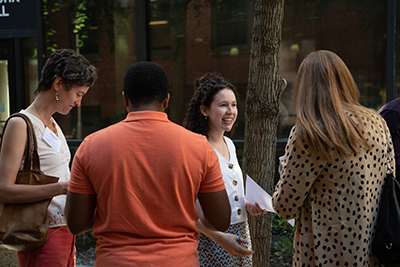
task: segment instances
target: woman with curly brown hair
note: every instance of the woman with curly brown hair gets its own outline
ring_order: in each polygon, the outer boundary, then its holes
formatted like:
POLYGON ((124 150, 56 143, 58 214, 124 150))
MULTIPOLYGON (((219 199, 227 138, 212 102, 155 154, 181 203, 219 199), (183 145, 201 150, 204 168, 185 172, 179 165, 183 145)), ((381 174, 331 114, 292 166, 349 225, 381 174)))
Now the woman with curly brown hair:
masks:
POLYGON ((203 217, 200 205, 196 201, 196 206, 200 220, 198 221, 197 228, 200 233, 200 242, 198 247, 198 251, 200 266, 252 266, 252 254, 249 229, 246 210, 252 215, 256 215, 267 212, 260 208, 258 204, 252 205, 245 200, 243 179, 242 172, 237 160, 235 147, 231 139, 224 135, 232 130, 238 114, 237 107, 236 90, 234 86, 219 75, 215 73, 208 73, 196 81, 194 95, 189 104, 184 122, 184 126, 191 131, 205 135, 218 156, 222 173, 231 207, 231 224, 227 232, 219 232, 209 226, 203 217), (240 234, 243 247, 238 243, 239 239, 240 234))

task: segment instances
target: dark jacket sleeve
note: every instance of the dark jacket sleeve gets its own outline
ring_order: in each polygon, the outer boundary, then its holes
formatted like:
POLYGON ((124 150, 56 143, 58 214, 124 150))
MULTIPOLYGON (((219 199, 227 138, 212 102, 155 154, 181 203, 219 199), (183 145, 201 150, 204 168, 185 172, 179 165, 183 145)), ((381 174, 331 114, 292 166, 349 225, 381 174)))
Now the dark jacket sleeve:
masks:
POLYGON ((391 110, 383 110, 380 114, 385 120, 388 127, 391 135, 394 148, 395 155, 396 169, 396 178, 399 179, 400 177, 400 114, 394 110, 389 109, 391 110))

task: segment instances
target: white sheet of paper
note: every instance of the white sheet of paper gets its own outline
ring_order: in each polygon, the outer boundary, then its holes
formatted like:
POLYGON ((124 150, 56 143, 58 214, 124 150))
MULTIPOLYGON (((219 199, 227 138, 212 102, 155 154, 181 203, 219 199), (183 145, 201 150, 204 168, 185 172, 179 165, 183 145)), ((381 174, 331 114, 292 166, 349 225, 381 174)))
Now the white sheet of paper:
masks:
MULTIPOLYGON (((256 202, 259 204, 262 209, 265 209, 270 212, 275 212, 272 205, 272 196, 270 195, 257 184, 250 176, 246 175, 246 199, 249 203, 253 204, 256 202)), ((293 227, 294 225, 296 220, 292 219, 286 222, 290 223, 293 227)))
POLYGON ((46 127, 42 138, 47 144, 53 148, 58 152, 60 152, 60 150, 62 142, 54 132, 52 131, 47 127, 46 127))

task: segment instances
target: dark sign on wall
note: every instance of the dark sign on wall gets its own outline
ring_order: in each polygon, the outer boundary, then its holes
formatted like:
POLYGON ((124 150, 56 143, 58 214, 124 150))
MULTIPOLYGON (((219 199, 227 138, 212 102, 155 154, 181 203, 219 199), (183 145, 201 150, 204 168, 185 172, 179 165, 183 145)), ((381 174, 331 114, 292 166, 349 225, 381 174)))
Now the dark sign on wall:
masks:
POLYGON ((36 31, 37 33, 39 23, 37 19, 41 17, 39 0, 0 0, 0 38, 27 37, 31 37, 36 36, 36 31))

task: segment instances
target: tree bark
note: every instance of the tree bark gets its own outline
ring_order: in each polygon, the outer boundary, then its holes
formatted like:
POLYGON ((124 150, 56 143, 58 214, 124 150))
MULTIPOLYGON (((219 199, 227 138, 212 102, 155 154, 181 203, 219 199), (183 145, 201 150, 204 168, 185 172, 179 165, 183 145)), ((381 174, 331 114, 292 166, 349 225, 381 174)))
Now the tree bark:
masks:
MULTIPOLYGON (((257 0, 255 5, 252 40, 251 46, 249 79, 246 96, 245 121, 245 140, 243 164, 245 172, 272 196, 275 168, 276 146, 280 98, 282 93, 283 81, 279 74, 279 59, 284 8, 284 0, 257 0)), ((264 215, 250 217, 249 220, 253 251, 253 267, 269 266, 271 242, 271 233, 272 213, 264 215)))

